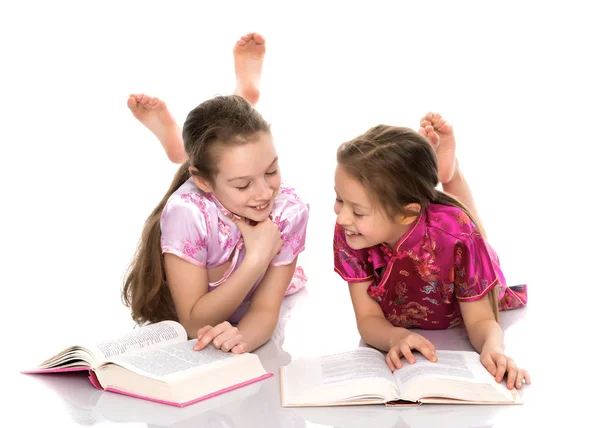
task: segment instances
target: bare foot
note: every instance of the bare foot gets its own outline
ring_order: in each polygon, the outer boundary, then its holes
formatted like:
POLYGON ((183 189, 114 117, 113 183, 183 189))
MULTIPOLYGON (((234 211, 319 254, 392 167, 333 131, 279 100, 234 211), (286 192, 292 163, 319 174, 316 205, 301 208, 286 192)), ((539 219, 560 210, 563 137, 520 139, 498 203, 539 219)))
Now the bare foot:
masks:
POLYGON ((429 112, 421 119, 419 133, 427 138, 435 150, 437 156, 440 182, 443 184, 450 182, 454 176, 456 161, 455 152, 456 144, 452 126, 440 114, 429 112))
POLYGON ((144 94, 131 94, 127 101, 127 105, 135 117, 157 137, 171 161, 178 164, 183 163, 187 158, 183 145, 181 130, 167 108, 165 102, 157 98, 148 96, 144 94))
POLYGON ((234 94, 241 96, 254 105, 258 102, 260 95, 260 84, 263 62, 266 48, 265 44, 265 40, 259 33, 249 33, 238 40, 233 49, 236 80, 236 87, 234 94))

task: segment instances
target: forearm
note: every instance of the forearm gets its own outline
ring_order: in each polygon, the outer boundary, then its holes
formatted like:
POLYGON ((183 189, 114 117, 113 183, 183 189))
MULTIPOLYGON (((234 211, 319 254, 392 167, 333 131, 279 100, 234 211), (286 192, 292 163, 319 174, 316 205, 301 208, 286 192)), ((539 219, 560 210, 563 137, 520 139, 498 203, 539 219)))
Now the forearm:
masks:
POLYGON ((254 310, 250 309, 246 315, 241 319, 237 327, 247 345, 246 352, 251 352, 266 343, 271 338, 277 324, 278 318, 278 312, 264 309, 258 309, 254 310))
POLYGON ((229 278, 212 291, 206 293, 195 303, 190 312, 189 319, 186 328, 189 334, 191 331, 193 337, 199 328, 209 325, 214 326, 228 319, 241 304, 253 286, 259 278, 266 270, 269 263, 247 257, 242 262, 240 266, 233 272, 229 278))
POLYGON ((374 316, 367 316, 361 319, 357 322, 359 332, 364 341, 368 344, 382 351, 389 351, 390 347, 390 343, 394 335, 402 327, 395 327, 382 316, 372 315, 374 316))
POLYGON ((453 196, 463 203, 473 217, 482 235, 486 237, 485 229, 477 210, 473 195, 467 182, 458 165, 458 161, 456 161, 454 176, 450 182, 443 184, 443 191, 453 196))
POLYGON ((477 352, 481 353, 484 348, 501 350, 503 353, 504 347, 504 334, 499 324, 494 319, 483 319, 471 325, 466 326, 470 342, 477 351, 477 352))

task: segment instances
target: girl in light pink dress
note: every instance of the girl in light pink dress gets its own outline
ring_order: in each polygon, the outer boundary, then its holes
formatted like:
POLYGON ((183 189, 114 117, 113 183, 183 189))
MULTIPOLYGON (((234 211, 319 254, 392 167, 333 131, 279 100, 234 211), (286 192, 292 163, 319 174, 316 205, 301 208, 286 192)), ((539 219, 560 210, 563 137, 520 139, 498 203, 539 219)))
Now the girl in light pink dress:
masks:
POLYGON ((481 361, 499 383, 506 374, 508 388, 521 388, 523 381, 530 383, 529 375, 504 353, 503 333, 498 323, 498 311, 521 307, 527 303, 527 286, 507 287, 497 255, 487 241, 468 187, 454 157, 455 143, 451 126, 439 115, 430 113, 422 120, 420 133, 404 128, 380 125, 370 129, 364 134, 340 146, 335 179, 337 223, 334 234, 334 263, 336 272, 348 282, 360 333, 367 343, 388 353, 386 359, 391 370, 402 367, 401 356, 410 363, 415 361, 410 349, 416 349, 432 361, 436 361, 434 345, 410 328, 443 329, 465 325, 472 345, 481 354, 481 361), (446 193, 435 189, 440 180, 446 193))
POLYGON ((282 186, 277 156, 269 126, 252 105, 258 101, 265 41, 259 34, 251 33, 241 38, 233 49, 238 84, 234 95, 216 97, 201 104, 189 113, 181 130, 161 100, 143 95, 132 95, 127 103, 135 117, 157 136, 171 161, 182 164, 165 196, 149 216, 123 290, 124 302, 131 307, 133 318, 140 323, 176 319, 185 327, 190 337, 199 338, 194 349, 200 350, 210 343, 226 352, 240 353, 252 351, 269 340, 275 328, 284 296, 295 293, 304 287, 306 279, 301 268, 296 266, 298 255, 304 250, 309 208, 290 186, 282 186))

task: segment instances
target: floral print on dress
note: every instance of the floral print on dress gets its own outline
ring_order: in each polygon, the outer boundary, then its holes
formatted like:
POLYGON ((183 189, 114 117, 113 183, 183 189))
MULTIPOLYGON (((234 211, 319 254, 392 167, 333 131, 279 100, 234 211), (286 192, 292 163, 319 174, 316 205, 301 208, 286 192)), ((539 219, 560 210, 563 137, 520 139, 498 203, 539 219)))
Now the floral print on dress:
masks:
MULTIPOLYGON (((199 267, 211 269, 230 262, 230 269, 217 281, 209 284, 209 292, 222 284, 242 264, 246 251, 241 233, 231 217, 235 216, 223 206, 213 195, 202 192, 190 178, 171 195, 166 203, 160 218, 161 238, 160 242, 162 252, 173 254, 199 267)), ((271 217, 279 228, 284 244, 279 252, 271 262, 271 266, 289 265, 304 250, 309 210, 309 206, 298 197, 292 188, 286 187, 273 198, 271 217)), ((230 318, 229 322, 238 322, 248 309, 250 300, 263 278, 264 274, 257 279, 242 303, 230 318)), ((285 294, 292 294, 305 286, 306 278, 301 267, 298 266, 285 294)))
POLYGON ((334 236, 334 258, 335 270, 348 282, 372 280, 367 292, 380 306, 386 318, 396 326, 430 329, 452 328, 463 325, 459 303, 481 299, 495 287, 499 293, 499 309, 504 310, 525 306, 527 299, 526 285, 513 288, 507 288, 496 254, 467 215, 457 208, 432 203, 415 221, 393 250, 386 243, 356 251, 347 245, 343 229, 337 224, 334 236))

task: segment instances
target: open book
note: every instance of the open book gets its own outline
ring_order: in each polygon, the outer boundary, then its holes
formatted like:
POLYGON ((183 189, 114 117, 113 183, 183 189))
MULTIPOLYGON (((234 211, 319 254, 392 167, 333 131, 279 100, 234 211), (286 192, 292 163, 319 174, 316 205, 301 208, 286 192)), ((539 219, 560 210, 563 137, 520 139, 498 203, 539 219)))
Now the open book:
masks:
POLYGON ((39 373, 51 373, 88 370, 91 383, 99 389, 181 407, 197 402, 272 376, 272 373, 266 372, 257 355, 250 353, 236 355, 218 350, 210 345, 200 351, 192 350, 196 340, 188 340, 184 327, 175 321, 165 321, 135 329, 129 333, 118 338, 87 345, 72 346, 63 350, 31 370, 21 371, 26 374, 39 373))
POLYGON ((480 362, 478 353, 471 351, 437 351, 438 362, 430 362, 417 352, 414 353, 417 362, 413 364, 405 363, 401 369, 391 372, 385 361, 385 356, 379 351, 372 348, 360 348, 356 350, 321 357, 297 359, 281 369, 281 398, 283 407, 299 407, 378 404, 395 405, 412 405, 424 403, 473 404, 515 404, 522 403, 516 390, 508 390, 504 384, 498 384, 493 377, 480 362))

